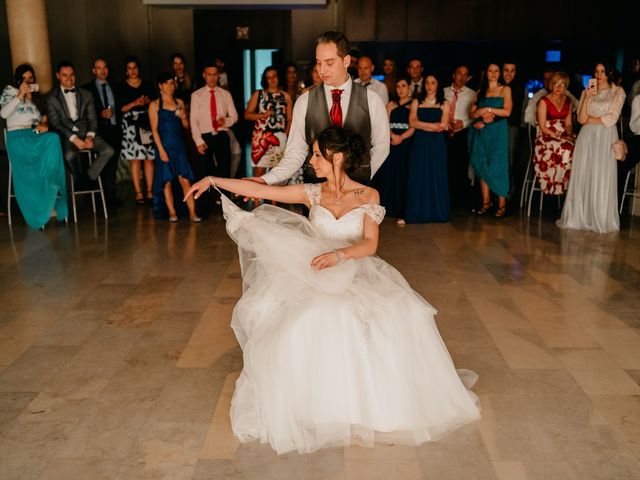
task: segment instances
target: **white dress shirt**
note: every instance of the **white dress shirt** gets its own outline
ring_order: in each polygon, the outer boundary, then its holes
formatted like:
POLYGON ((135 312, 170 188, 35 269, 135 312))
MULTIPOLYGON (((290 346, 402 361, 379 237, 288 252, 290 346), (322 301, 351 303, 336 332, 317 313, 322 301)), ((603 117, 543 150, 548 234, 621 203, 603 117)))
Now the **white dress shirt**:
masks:
MULTIPOLYGON (((458 92, 457 100, 455 105, 454 120, 462 120, 464 129, 468 127, 472 120, 470 117, 470 110, 472 106, 476 102, 477 98, 476 92, 467 86, 463 86, 458 92)), ((452 84, 451 86, 444 88, 444 95, 446 100, 451 104, 454 97, 454 87, 452 84)))
POLYGON ((364 84, 359 78, 354 80, 354 83, 362 84, 376 93, 380 96, 382 100, 385 107, 389 101, 388 91, 385 84, 379 81, 372 77, 367 84, 364 84))
POLYGON ((631 115, 629 125, 630 130, 636 135, 640 135, 640 94, 634 97, 632 101, 631 108, 631 115))
MULTIPOLYGON (((305 162, 309 149, 305 136, 305 120, 308 103, 308 92, 304 92, 297 100, 294 106, 292 124, 283 158, 274 169, 262 176, 263 180, 268 184, 284 183, 292 177, 305 162)), ((378 170, 388 156, 390 148, 390 136, 389 123, 386 108, 379 96, 373 92, 367 90, 367 99, 371 124, 371 177, 378 170)), ((340 102, 344 120, 346 120, 353 81, 349 78, 344 84, 337 87, 326 85, 317 88, 324 88, 328 112, 332 104, 331 90, 337 88, 343 90, 340 102)))
POLYGON ((211 103, 211 90, 207 85, 193 92, 191 99, 191 103, 190 120, 192 137, 197 146, 204 144, 202 135, 207 133, 215 135, 220 131, 226 131, 238 121, 238 115, 231 94, 226 90, 220 87, 213 88, 216 101, 216 109, 217 117, 222 117, 225 124, 214 131, 212 123, 210 101, 211 103))
MULTIPOLYGON (((544 87, 536 92, 527 104, 524 114, 524 122, 531 125, 536 126, 537 124, 537 106, 542 97, 549 93, 544 87)), ((577 111, 579 105, 579 101, 569 90, 565 90, 564 94, 571 100, 573 112, 577 111)))
POLYGON ((63 94, 71 120, 75 122, 78 118, 76 100, 75 86, 71 88, 75 91, 65 93, 65 89, 61 86, 60 88, 63 94))

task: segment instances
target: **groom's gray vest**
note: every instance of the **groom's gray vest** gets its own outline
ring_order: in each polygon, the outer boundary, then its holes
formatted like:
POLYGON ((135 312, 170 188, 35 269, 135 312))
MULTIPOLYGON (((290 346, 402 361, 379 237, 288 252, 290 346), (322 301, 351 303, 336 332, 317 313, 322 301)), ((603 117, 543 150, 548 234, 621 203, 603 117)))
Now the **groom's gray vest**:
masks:
MULTIPOLYGON (((346 118, 343 118, 343 127, 358 133, 363 137, 366 146, 366 150, 361 167, 351 176, 354 180, 368 185, 370 181, 370 174, 371 122, 367 98, 367 90, 365 86, 352 82, 352 88, 346 118)), ((304 172, 305 182, 316 183, 320 181, 315 175, 313 168, 308 164, 312 154, 312 142, 320 132, 332 125, 327 106, 323 84, 310 88, 308 95, 308 104, 305 119, 305 139, 310 148, 304 166, 304 172)))

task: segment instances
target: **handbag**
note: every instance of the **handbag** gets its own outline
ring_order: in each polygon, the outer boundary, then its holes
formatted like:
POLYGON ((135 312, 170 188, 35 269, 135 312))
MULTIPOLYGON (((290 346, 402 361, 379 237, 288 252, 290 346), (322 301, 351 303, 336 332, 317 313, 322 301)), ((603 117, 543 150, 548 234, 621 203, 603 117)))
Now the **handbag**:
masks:
POLYGON ((621 139, 614 142, 612 146, 615 159, 619 161, 624 161, 628 153, 628 145, 621 139))
POLYGON ((139 144, 144 146, 148 146, 153 144, 153 139, 148 112, 133 112, 134 114, 132 123, 135 127, 136 131, 136 139, 139 144))

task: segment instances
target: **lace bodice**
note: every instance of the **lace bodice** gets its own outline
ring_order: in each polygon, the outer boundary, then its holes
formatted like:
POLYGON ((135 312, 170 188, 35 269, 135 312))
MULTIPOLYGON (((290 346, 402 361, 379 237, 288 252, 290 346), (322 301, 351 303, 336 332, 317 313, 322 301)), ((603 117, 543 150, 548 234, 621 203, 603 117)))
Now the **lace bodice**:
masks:
MULTIPOLYGON (((589 116, 600 117, 602 122, 606 127, 610 127, 616 124, 626 97, 623 89, 613 85, 611 88, 597 91, 599 92, 590 100, 587 111, 589 116)), ((581 102, 585 100, 584 93, 581 102)))
POLYGON ((368 215, 380 225, 385 215, 385 211, 384 207, 374 204, 364 204, 349 211, 339 218, 335 218, 332 212, 320 204, 321 192, 321 186, 318 184, 305 184, 304 189, 308 196, 311 206, 309 216, 310 221, 320 235, 333 240, 343 241, 346 243, 354 243, 362 239, 364 232, 364 214, 368 215))

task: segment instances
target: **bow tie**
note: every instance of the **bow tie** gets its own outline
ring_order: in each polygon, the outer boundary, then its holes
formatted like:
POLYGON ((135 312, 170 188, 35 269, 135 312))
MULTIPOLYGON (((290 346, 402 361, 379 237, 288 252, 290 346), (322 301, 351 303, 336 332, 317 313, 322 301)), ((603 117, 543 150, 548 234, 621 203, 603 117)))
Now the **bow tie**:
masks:
POLYGON ((65 94, 70 93, 75 93, 75 88, 70 88, 72 89, 63 89, 63 91, 65 94))

